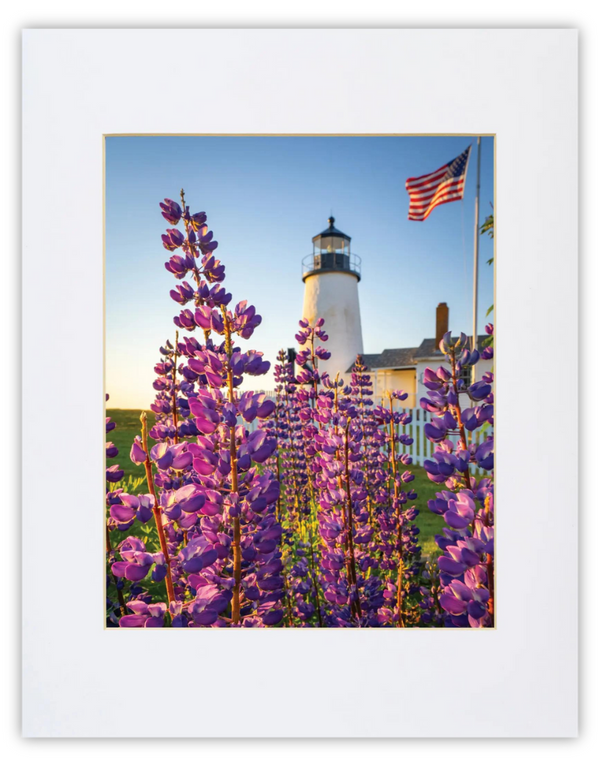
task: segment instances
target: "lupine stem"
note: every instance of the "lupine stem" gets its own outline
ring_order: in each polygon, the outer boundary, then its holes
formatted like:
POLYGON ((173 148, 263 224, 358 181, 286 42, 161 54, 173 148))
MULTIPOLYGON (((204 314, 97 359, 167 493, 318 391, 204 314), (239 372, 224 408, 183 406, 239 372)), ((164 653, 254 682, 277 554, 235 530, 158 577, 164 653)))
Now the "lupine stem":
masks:
MULTIPOLYGON (((196 264, 196 246, 190 241, 189 228, 189 221, 184 217, 184 228, 185 228, 187 244, 194 259, 194 264, 192 271, 197 287, 200 287, 201 281, 200 272, 196 264)), ((180 189, 180 196, 182 204, 182 208, 185 212, 186 205, 185 204, 185 197, 184 190, 180 189)), ((195 300, 195 306, 205 305, 205 301, 197 294, 195 300)), ((205 340, 205 344, 207 344, 210 334, 210 329, 204 329, 203 331, 205 340)))
MULTIPOLYGON (((288 510, 288 518, 293 528, 295 523, 299 525, 300 517, 300 509, 299 504, 300 490, 296 480, 297 476, 297 463, 294 440, 292 423, 290 413, 289 400, 287 391, 284 385, 284 413, 286 421, 286 426, 290 435, 290 449, 289 454, 291 461, 291 468, 290 473, 292 480, 293 504, 296 511, 296 518, 292 519, 286 502, 286 507, 288 510)), ((280 477, 279 472, 279 454, 278 457, 278 481, 280 477)))
POLYGON ((309 523, 309 546, 311 559, 312 579, 315 597, 315 601, 317 616, 319 627, 323 626, 320 601, 318 579, 316 573, 316 567, 314 553, 314 546, 312 524, 309 523))
MULTIPOLYGON (((233 518, 234 536, 232 545, 233 559, 234 585, 232 603, 232 624, 239 624, 240 620, 241 561, 241 528, 239 516, 233 518)), ((225 345, 228 358, 227 381, 229 403, 234 404, 235 398, 233 380, 233 371, 231 367, 231 357, 233 352, 231 334, 231 326, 226 310, 222 307, 225 331, 225 345)), ((234 494, 238 492, 237 452, 235 434, 235 425, 231 425, 230 431, 231 490, 234 494)))
POLYGON ((317 569, 315 561, 314 547, 313 524, 313 520, 312 516, 313 508, 317 506, 312 477, 307 467, 307 474, 310 493, 311 497, 309 502, 310 506, 310 514, 308 520, 308 527, 309 545, 311 560, 312 576, 316 605, 317 614, 319 626, 323 627, 322 620, 318 587, 318 578, 316 572, 317 569))
POLYGON ((395 448, 395 438, 393 400, 391 394, 389 397, 390 419, 390 447, 391 477, 393 484, 393 495, 396 514, 397 530, 398 567, 397 586, 397 595, 398 627, 404 627, 403 612, 403 571, 404 567, 403 560, 402 529, 399 500, 397 466, 395 448))
MULTIPOLYGON (((281 487, 281 450, 279 446, 279 408, 280 406, 279 393, 277 390, 276 395, 276 403, 274 412, 275 428, 275 434, 278 444, 276 453, 277 480, 281 487)), ((282 493, 281 491, 277 498, 276 507, 276 520, 282 523, 282 493)))
POLYGON ((369 484, 369 473, 368 450, 365 424, 364 397, 362 386, 359 386, 359 407, 362 438, 361 450, 363 455, 363 471, 365 486, 365 490, 367 494, 366 498, 368 510, 369 523, 372 524, 373 520, 373 503, 371 495, 371 488, 369 484))
MULTIPOLYGON (((454 350, 452 350, 451 357, 451 371, 454 390, 456 397, 456 403, 453 407, 455 416, 459 430, 460 436, 462 443, 462 448, 466 450, 468 448, 465 430, 462 420, 462 415, 459 398, 458 382, 456 366, 456 356, 454 350)), ((471 489, 471 482, 468 464, 463 473, 465 480, 467 489, 471 489)))
POLYGON ((177 365, 178 345, 178 331, 175 332, 175 342, 173 360, 173 379, 172 402, 172 412, 174 428, 175 432, 174 437, 174 443, 177 444, 179 440, 178 435, 178 417, 177 413, 176 380, 177 365))
POLYGON ((173 583, 169 553, 166 539, 162 522, 162 510, 159 505, 158 498, 154 484, 148 446, 147 423, 147 417, 145 412, 142 412, 140 419, 142 426, 142 445, 146 455, 144 463, 148 488, 154 500, 153 509, 153 513, 158 533, 162 553, 165 559, 165 563, 167 571, 166 578, 166 584, 167 594, 169 602, 176 601, 173 583))
MULTIPOLYGON (((486 559, 486 563, 488 582, 488 588, 490 595, 488 603, 488 609, 491 619, 491 626, 494 627, 494 562, 491 554, 487 552, 486 559)), ((490 520, 491 512, 490 508, 491 498, 488 494, 485 501, 484 508, 483 521, 486 526, 490 526, 490 520)))
POLYGON ((315 329, 313 326, 311 334, 311 363, 313 371, 313 378, 314 400, 314 407, 316 404, 318 393, 318 381, 317 377, 318 367, 317 357, 316 359, 314 344, 315 346, 315 329))
MULTIPOLYGON (((307 467, 307 477, 309 489, 311 514, 309 518, 309 541, 312 571, 312 575, 319 626, 323 627, 318 588, 318 579, 316 571, 312 525, 312 516, 313 508, 317 507, 316 495, 314 487, 312 472, 309 465, 309 457, 306 452, 307 443, 307 439, 303 439, 303 449, 307 467)), ((317 364, 314 352, 314 328, 312 328, 311 340, 311 362, 314 374, 317 370, 317 364)), ((316 376, 313 376, 313 388, 314 396, 311 407, 314 410, 316 406, 318 386, 316 376)))
MULTIPOLYGON (((456 404, 453 408, 459 431, 464 450, 468 449, 465 429, 462 420, 462 414, 459 397, 457 372, 456 367, 456 355, 453 349, 451 356, 451 371, 454 390, 456 397, 456 404)), ((463 473, 467 490, 471 488, 471 480, 468 462, 463 473)), ((471 526, 473 535, 475 531, 475 521, 478 513, 475 513, 471 526)))
MULTIPOLYGON (((290 410, 288 392, 284 384, 284 411, 288 430, 290 434, 291 479, 293 495, 293 504, 295 511, 294 517, 288 512, 288 518, 292 529, 300 527, 300 488, 297 483, 297 460, 295 451, 293 431, 290 410)), ((322 621, 318 583, 315 570, 314 547, 314 542, 312 524, 312 518, 309 516, 308 527, 308 532, 310 556, 311 579, 313 586, 315 601, 315 608, 319 625, 321 628, 323 626, 322 621)), ((278 457, 278 480, 279 478, 279 455, 278 457)))
POLYGON ((292 627, 293 623, 292 610, 290 598, 289 589, 286 572, 285 573, 285 566, 283 572, 284 587, 286 602, 286 607, 288 623, 288 627, 292 627))
POLYGON ((347 503, 348 524, 347 528, 348 550, 350 562, 350 567, 351 583, 356 590, 356 601, 353 601, 352 606, 359 619, 362 615, 358 587, 354 549, 353 530, 353 515, 349 467, 349 436, 350 418, 348 420, 345 431, 345 443, 344 460, 347 503))

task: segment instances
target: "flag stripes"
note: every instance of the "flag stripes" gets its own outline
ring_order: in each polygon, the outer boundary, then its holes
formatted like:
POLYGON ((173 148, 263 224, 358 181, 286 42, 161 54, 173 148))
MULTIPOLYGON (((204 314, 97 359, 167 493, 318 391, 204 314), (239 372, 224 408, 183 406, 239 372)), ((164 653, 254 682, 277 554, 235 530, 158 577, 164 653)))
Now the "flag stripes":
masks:
POLYGON ((408 178, 406 182, 406 188, 409 194, 409 205, 408 220, 424 221, 436 206, 463 198, 467 170, 471 147, 469 146, 462 154, 447 164, 429 174, 414 178, 408 178))

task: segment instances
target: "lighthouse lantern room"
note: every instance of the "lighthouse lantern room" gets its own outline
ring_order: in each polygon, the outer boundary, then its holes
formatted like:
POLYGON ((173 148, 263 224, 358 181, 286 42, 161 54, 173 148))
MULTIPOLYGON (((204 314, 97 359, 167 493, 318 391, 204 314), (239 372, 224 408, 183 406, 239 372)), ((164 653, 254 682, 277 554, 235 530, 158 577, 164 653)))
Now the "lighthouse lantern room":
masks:
POLYGON ((305 285, 303 315, 312 325, 319 318, 325 319, 325 328, 330 339, 323 344, 331 354, 330 360, 319 362, 319 370, 328 372, 333 379, 337 373, 349 383, 347 371, 355 361, 357 354, 363 354, 363 348, 358 287, 361 276, 361 261, 358 255, 351 252, 351 237, 335 228, 335 218, 329 217, 329 227, 313 238, 313 252, 302 260, 303 272, 302 278, 305 285))

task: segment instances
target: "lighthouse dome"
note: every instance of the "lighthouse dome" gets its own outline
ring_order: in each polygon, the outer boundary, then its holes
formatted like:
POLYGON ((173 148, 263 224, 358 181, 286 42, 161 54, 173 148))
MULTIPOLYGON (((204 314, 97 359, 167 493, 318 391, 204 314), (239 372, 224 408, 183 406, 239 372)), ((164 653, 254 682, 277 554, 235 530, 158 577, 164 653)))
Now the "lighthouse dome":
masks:
MULTIPOLYGON (((328 218, 329 227, 313 238, 313 243, 319 242, 320 246, 326 248, 335 244, 334 242, 329 240, 341 239, 348 243, 351 241, 351 237, 338 230, 335 226, 335 218, 332 216, 328 218)), ((336 243, 338 246, 342 243, 336 243)))

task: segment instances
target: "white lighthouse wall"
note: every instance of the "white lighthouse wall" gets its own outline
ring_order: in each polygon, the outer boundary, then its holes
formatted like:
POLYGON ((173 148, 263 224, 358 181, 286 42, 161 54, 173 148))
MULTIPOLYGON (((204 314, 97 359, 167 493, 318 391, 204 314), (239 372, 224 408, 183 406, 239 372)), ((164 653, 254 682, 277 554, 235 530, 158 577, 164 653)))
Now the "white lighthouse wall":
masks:
POLYGON ((358 281, 354 275, 338 272, 329 272, 309 276, 305 282, 303 317, 312 324, 321 317, 325 320, 324 329, 329 337, 328 342, 318 344, 324 346, 331 354, 331 358, 326 361, 319 360, 319 370, 328 372, 333 379, 337 373, 348 383, 351 375, 345 371, 354 363, 357 354, 363 354, 362 332, 358 291, 358 281))

